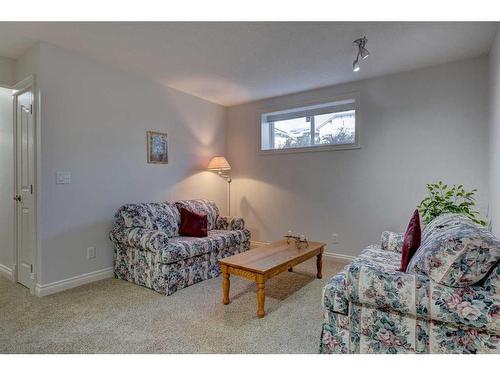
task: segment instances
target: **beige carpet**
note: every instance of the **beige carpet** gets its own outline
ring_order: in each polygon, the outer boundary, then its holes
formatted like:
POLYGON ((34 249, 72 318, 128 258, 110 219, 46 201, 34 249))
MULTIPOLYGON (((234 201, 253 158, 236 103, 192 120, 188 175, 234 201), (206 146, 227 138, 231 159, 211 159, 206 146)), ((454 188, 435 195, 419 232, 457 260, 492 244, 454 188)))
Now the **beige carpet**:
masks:
POLYGON ((0 353, 314 353, 318 352, 322 318, 321 289, 328 279, 342 268, 342 264, 325 261, 322 281, 315 278, 315 258, 297 267, 293 273, 285 272, 266 283, 266 316, 263 320, 256 317, 256 289, 252 282, 231 276, 231 303, 225 307, 221 302, 221 278, 212 279, 187 288, 167 297, 147 289, 116 279, 108 279, 42 298, 31 296, 27 289, 0 276, 0 353))

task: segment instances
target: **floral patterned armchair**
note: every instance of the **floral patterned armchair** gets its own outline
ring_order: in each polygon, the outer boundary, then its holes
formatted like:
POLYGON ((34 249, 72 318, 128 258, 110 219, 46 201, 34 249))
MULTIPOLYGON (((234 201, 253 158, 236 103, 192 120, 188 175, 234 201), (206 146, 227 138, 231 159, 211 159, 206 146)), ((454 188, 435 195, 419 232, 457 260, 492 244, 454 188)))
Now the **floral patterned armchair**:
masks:
POLYGON ((127 204, 121 207, 115 215, 115 223, 110 235, 115 247, 114 262, 115 277, 152 289, 163 294, 170 295, 180 289, 201 281, 218 276, 220 272, 219 259, 248 250, 250 246, 250 233, 245 227, 244 220, 240 218, 232 218, 220 215, 219 210, 214 202, 200 199, 172 202, 127 204), (180 217, 179 207, 207 214, 208 237, 193 237, 179 236, 180 217))
POLYGON ((446 214, 437 218, 423 230, 421 245, 405 272, 399 271, 403 235, 385 231, 382 235, 381 245, 370 246, 357 258, 341 272, 332 278, 323 289, 323 305, 325 309, 325 319, 322 329, 320 353, 500 353, 500 242, 489 232, 473 223, 463 216, 446 214))

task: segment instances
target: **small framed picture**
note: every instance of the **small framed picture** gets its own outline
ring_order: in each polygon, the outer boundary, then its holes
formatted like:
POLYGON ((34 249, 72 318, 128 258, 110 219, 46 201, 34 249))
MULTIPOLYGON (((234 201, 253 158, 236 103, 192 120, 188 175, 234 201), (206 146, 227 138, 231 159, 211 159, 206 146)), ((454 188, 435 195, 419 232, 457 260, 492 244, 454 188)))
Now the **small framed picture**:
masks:
POLYGON ((162 133, 151 131, 147 131, 147 153, 148 163, 161 164, 168 164, 168 152, 167 133, 162 133))

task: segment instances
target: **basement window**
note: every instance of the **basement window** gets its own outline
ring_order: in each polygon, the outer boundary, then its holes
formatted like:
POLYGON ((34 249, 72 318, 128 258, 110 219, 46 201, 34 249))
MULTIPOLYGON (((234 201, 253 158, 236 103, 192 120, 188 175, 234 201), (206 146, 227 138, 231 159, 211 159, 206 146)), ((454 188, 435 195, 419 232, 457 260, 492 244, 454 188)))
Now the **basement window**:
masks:
POLYGON ((357 120, 358 108, 358 100, 356 95, 324 103, 288 109, 280 111, 261 114, 261 152, 294 152, 334 150, 359 148, 359 125, 357 120))

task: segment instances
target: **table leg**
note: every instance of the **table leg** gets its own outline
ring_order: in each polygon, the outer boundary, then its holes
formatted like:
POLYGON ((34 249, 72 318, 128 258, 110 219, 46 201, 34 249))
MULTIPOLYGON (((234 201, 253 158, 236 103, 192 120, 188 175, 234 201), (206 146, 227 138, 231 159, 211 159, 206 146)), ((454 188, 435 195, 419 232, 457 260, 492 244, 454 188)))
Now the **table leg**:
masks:
POLYGON ((230 276, 228 272, 227 274, 227 270, 224 270, 223 273, 223 304, 225 305, 229 304, 230 300, 229 300, 230 280, 230 276))
POLYGON ((257 281, 258 290, 257 295, 258 305, 258 309, 257 314, 259 318, 263 318, 265 315, 265 311, 264 307, 265 303, 265 294, 264 287, 265 289, 265 284, 264 280, 261 280, 257 281))
POLYGON ((322 278, 322 266, 323 260, 322 262, 323 252, 322 250, 317 256, 317 278, 320 279, 322 278))

